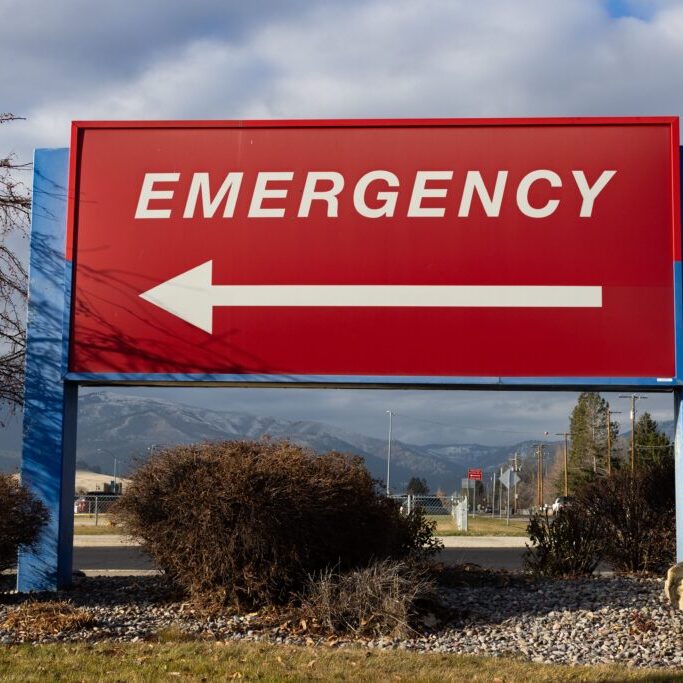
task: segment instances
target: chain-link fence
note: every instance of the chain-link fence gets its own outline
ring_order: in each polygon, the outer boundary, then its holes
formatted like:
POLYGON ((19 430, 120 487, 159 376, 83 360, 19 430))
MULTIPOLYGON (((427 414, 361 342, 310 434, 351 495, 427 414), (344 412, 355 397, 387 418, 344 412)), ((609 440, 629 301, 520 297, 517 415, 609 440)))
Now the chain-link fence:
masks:
POLYGON ((400 503, 401 512, 406 515, 419 508, 427 517, 434 517, 437 521, 451 519, 459 531, 467 531, 467 496, 460 496, 401 494, 390 496, 400 503))
POLYGON ((84 495, 76 496, 74 500, 74 514, 78 516, 81 520, 86 519, 93 522, 97 526, 100 521, 100 515, 104 514, 108 514, 112 506, 120 497, 120 495, 110 494, 88 494, 84 495))

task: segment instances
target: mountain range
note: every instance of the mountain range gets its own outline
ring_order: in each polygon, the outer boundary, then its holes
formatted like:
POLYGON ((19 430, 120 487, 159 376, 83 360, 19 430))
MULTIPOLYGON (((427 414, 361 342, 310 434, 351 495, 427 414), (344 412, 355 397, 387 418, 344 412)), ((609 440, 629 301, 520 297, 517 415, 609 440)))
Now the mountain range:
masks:
MULTIPOLYGON (((77 460, 80 468, 113 474, 116 458, 117 474, 124 475, 141 459, 145 459, 154 450, 164 446, 205 441, 270 438, 276 439, 285 438, 321 454, 333 450, 362 456, 372 476, 385 482, 387 471, 387 441, 316 421, 290 421, 240 412, 212 410, 159 399, 142 398, 104 391, 85 395, 79 399, 79 414, 77 460)), ((402 491, 411 477, 425 478, 431 490, 456 491, 469 467, 492 468, 508 460, 515 451, 526 454, 530 449, 531 441, 505 446, 489 446, 478 444, 414 444, 392 439, 392 448, 390 481, 393 490, 402 491)), ((10 420, 3 432, 3 442, 0 446, 0 469, 9 470, 17 468, 21 440, 18 424, 10 420)))
MULTIPOLYGON (((291 421, 241 412, 214 410, 158 399, 142 398, 104 391, 80 396, 77 459, 79 468, 111 474, 125 475, 141 460, 160 447, 206 441, 270 438, 277 439, 286 438, 321 454, 332 450, 362 456, 372 476, 385 482, 387 471, 387 441, 316 421, 291 421)), ((393 490, 402 491, 411 477, 425 478, 432 491, 440 489, 450 492, 460 489, 460 482, 470 466, 489 470, 507 462, 515 451, 525 457, 533 450, 533 443, 529 441, 503 446, 444 443, 415 444, 393 439, 390 482, 393 490)), ((19 464, 21 436, 19 421, 0 412, 5 427, 0 433, 0 471, 15 471, 19 464)), ((661 423, 660 428, 671 437, 673 432, 673 421, 661 423)))

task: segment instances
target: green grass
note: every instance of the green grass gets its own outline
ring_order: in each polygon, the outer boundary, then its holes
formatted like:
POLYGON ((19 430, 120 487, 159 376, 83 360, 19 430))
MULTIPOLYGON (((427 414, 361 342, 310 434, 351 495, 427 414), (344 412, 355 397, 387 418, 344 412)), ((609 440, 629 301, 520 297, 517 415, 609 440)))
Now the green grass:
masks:
POLYGON ((58 681, 66 683, 96 681, 140 683, 150 681, 211 681, 218 680, 273 681, 408 681, 509 683, 513 682, 606 681, 683 681, 683 673, 675 670, 642 670, 613 666, 584 667, 535 664, 512 658, 487 658, 441 654, 425 654, 394 651, 383 652, 352 648, 274 646, 265 644, 209 643, 193 642, 189 643, 153 643, 131 644, 105 643, 95 645, 65 644, 6 646, 0 649, 0 680, 8 682, 58 681))
POLYGON ((426 517, 437 522, 436 534, 440 536, 527 536, 526 529, 529 520, 523 519, 511 519, 508 526, 506 519, 484 515, 469 516, 468 521, 468 532, 458 531, 454 520, 449 516, 440 516, 436 515, 426 517))

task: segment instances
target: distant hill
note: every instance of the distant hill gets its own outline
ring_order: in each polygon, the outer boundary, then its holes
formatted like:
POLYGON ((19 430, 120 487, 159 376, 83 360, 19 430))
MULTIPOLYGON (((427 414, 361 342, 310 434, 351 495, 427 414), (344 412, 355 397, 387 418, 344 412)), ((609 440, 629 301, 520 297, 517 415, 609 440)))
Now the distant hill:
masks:
MULTIPOLYGON (((321 453, 333 450, 360 455, 375 478, 385 480, 387 440, 378 439, 323 423, 311 421, 290 421, 238 412, 210 410, 157 399, 140 398, 104 391, 85 395, 79 401, 78 448, 78 468, 113 475, 115 457, 119 476, 127 474, 136 460, 145 459, 154 449, 168 445, 185 444, 204 441, 247 439, 266 437, 287 439, 321 453)), ((496 447, 473 444, 440 444, 416 445, 401 441, 392 441, 391 483, 394 490, 402 490, 412 476, 425 478, 433 491, 440 487, 448 493, 458 489, 468 467, 490 468, 506 462, 515 449, 525 454, 530 449, 527 443, 496 447)), ((7 469, 6 463, 0 462, 0 467, 7 469)), ((18 447, 13 460, 17 463, 18 447)))

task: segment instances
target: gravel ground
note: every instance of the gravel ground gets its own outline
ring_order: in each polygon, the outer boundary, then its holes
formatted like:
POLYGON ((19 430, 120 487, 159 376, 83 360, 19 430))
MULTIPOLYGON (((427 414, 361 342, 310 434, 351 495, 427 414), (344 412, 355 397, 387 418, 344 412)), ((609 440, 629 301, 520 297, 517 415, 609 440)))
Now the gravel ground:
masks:
MULTIPOLYGON (((361 641, 366 647, 500 656, 511 654, 524 656, 535 662, 578 664, 618 663, 642 667, 683 667, 683 613, 672 608, 663 598, 663 579, 622 576, 567 580, 533 580, 525 576, 498 572, 475 572, 468 576, 463 571, 441 590, 447 621, 432 627, 426 635, 406 640, 381 639, 361 641)), ((94 613, 97 625, 84 630, 34 638, 30 634, 0 630, 0 643, 67 641, 92 642, 108 639, 134 642, 156 638, 158 633, 170 628, 191 638, 255 640, 297 644, 323 644, 341 647, 359 643, 358 639, 318 638, 265 622, 256 614, 237 616, 200 614, 189 604, 178 600, 160 577, 80 577, 72 589, 57 596, 94 613)), ((28 598, 11 593, 0 594, 0 624, 15 605, 28 598)))

